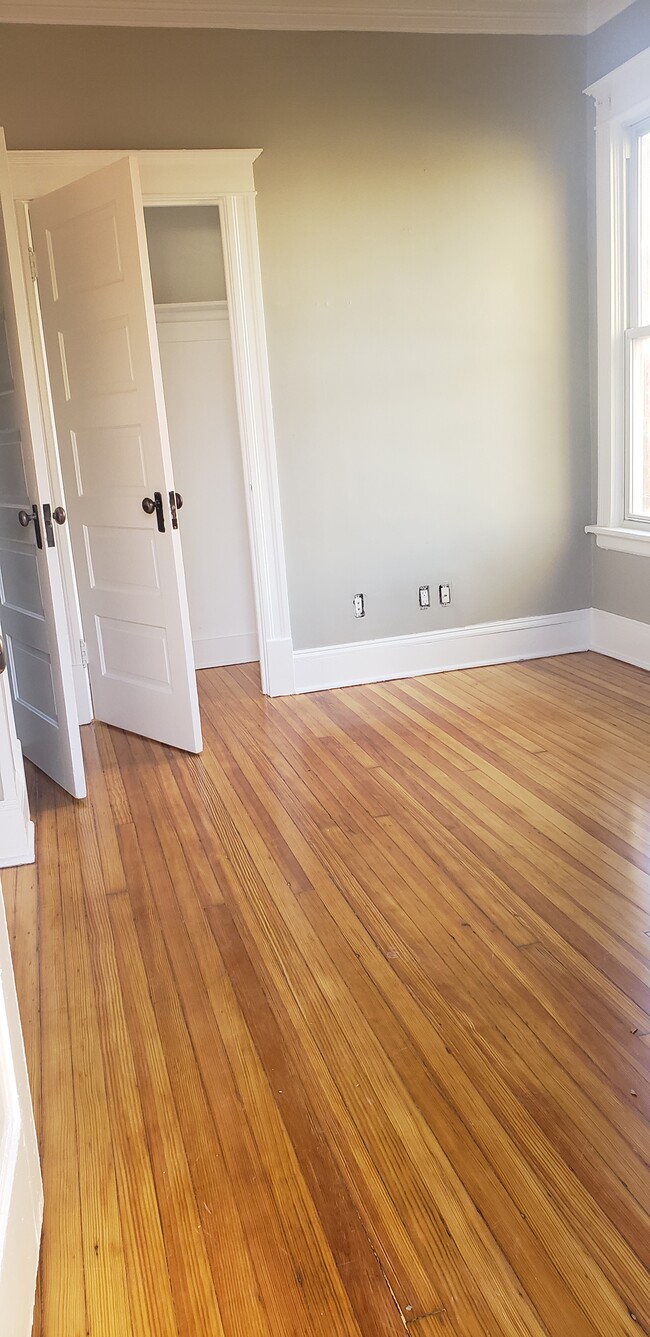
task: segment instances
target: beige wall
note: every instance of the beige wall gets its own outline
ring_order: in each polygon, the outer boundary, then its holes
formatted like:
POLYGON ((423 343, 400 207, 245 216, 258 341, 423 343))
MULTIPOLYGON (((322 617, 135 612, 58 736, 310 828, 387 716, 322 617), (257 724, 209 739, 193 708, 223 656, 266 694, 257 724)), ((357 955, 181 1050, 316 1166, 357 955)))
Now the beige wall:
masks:
POLYGON ((0 114, 10 147, 263 147, 256 169, 261 250, 294 641, 303 647, 581 607, 590 603, 590 542, 582 532, 591 515, 590 493, 584 76, 584 42, 578 39, 25 28, 3 29, 0 42, 0 114), (452 580, 453 608, 418 611, 417 585, 452 580), (352 594, 366 593, 366 620, 351 618, 352 594))
MULTIPOLYGON (((597 547, 594 539, 593 558, 593 605, 600 609, 650 624, 650 561, 646 558, 606 551, 597 547)), ((638 1, 587 39, 587 83, 595 80, 650 45, 650 3, 646 0, 638 1)), ((593 471, 596 478, 596 450, 595 313, 595 256, 594 233, 595 206, 593 133, 590 133, 589 145, 590 187, 590 290, 592 295, 591 318, 592 372, 593 471)), ((595 119, 592 106, 588 109, 590 130, 595 119)), ((592 517, 596 517, 595 494, 592 517)))

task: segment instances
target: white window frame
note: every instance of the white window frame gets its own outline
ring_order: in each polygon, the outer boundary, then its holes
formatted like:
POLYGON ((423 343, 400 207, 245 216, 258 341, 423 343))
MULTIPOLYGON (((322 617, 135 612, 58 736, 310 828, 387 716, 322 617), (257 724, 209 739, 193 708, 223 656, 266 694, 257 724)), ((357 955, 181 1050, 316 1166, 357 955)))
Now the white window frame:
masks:
POLYGON ((596 110, 596 149, 598 400, 598 497, 597 524, 587 526, 587 532, 595 534, 598 547, 650 557, 650 521, 627 516, 627 474, 626 425, 628 418, 626 362, 628 287, 627 162, 631 130, 650 118, 650 48, 584 90, 594 99, 596 110))

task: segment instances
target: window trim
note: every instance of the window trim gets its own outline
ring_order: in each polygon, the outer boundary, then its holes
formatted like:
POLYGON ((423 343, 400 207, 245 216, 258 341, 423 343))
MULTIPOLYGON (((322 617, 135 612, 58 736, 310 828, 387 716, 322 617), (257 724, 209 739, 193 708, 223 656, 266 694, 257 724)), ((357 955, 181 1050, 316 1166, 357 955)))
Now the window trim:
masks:
POLYGON ((626 437, 627 393, 626 356, 627 262, 627 212, 626 165, 629 130, 650 116, 650 48, 588 87, 584 92, 594 100, 596 112, 596 210, 598 433, 598 497, 597 524, 586 526, 586 532, 594 534, 599 547, 650 557, 650 524, 638 519, 627 519, 626 437))

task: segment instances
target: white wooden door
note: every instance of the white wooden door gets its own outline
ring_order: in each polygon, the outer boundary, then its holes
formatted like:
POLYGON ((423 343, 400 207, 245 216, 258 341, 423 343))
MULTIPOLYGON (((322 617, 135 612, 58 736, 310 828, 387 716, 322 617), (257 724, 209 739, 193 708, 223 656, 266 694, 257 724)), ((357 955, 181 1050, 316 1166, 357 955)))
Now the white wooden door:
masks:
POLYGON ((75 797, 84 797, 86 789, 63 590, 57 551, 57 525, 47 517, 62 500, 50 496, 38 387, 13 198, 4 135, 0 129, 0 622, 6 646, 16 728, 25 755, 75 797))
POLYGON ((31 203, 30 214, 47 359, 67 501, 96 718, 193 752, 202 749, 201 731, 180 538, 174 515, 174 483, 165 412, 140 188, 136 161, 126 158, 31 203))
POLYGON ((3 901, 0 890, 0 1337, 28 1337, 31 1332, 43 1208, 43 1194, 34 1121, 3 901))

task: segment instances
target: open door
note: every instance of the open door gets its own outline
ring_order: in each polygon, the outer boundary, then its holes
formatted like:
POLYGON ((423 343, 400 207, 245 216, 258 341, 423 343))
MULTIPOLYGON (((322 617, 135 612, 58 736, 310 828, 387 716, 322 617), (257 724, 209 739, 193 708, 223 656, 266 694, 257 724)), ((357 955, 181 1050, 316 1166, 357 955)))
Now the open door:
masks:
POLYGON ((31 1334, 43 1207, 43 1193, 32 1105, 12 967, 4 906, 0 890, 0 1331, 15 1337, 27 1337, 31 1334))
POLYGON ((86 788, 62 583, 56 547, 56 526, 50 517, 59 500, 50 498, 39 395, 4 133, 0 130, 0 622, 5 641, 16 728, 25 755, 72 795, 83 798, 86 788))
POLYGON ((96 718, 189 751, 201 751, 201 730, 173 475, 166 420, 140 188, 136 161, 126 158, 35 201, 29 209, 45 344, 96 718))

